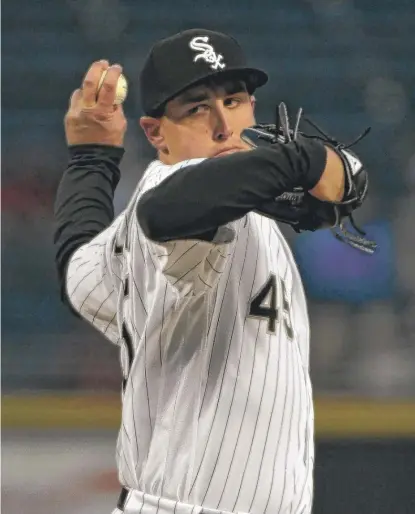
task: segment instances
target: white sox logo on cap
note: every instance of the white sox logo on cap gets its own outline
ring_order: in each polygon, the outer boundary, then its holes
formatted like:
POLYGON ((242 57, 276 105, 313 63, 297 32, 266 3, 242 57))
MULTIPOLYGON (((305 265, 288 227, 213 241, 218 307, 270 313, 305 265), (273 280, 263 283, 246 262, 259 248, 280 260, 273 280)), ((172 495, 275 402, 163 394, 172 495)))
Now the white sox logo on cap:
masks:
POLYGON ((212 70, 223 69, 227 66, 222 60, 224 56, 216 53, 214 47, 210 44, 208 44, 209 38, 208 36, 199 36, 194 38, 190 41, 189 46, 193 51, 200 52, 193 58, 194 63, 200 59, 204 60, 211 65, 212 70))

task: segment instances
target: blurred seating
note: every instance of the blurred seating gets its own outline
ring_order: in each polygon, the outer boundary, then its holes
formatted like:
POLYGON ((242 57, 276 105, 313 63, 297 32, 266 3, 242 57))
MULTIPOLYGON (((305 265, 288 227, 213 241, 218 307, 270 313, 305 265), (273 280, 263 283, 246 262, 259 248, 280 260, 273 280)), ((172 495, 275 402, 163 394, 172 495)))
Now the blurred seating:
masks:
MULTIPOLYGON (((123 63, 131 87, 126 109, 136 141, 127 140, 127 158, 117 199, 117 211, 139 177, 151 153, 133 119, 139 116, 137 85, 138 71, 153 41, 182 29, 199 26, 231 33, 240 41, 255 64, 269 71, 270 83, 258 93, 258 121, 270 120, 276 103, 284 99, 293 111, 302 106, 310 117, 331 134, 345 141, 351 140, 370 124, 374 131, 358 148, 371 170, 371 198, 376 200, 369 218, 393 219, 396 238, 396 257, 400 285, 414 289, 412 254, 407 251, 412 209, 395 209, 407 180, 405 174, 414 151, 411 141, 415 124, 414 67, 414 0, 401 0, 392 4, 387 0, 363 0, 359 2, 316 0, 294 2, 287 0, 264 0, 257 5, 239 0, 229 0, 220 5, 179 0, 172 5, 171 0, 101 0, 98 5, 90 0, 69 0, 65 2, 20 0, 3 5, 2 57, 3 61, 3 188, 21 190, 24 184, 37 193, 29 196, 10 195, 3 204, 3 266, 3 348, 8 360, 3 384, 13 388, 36 386, 64 388, 79 387, 79 352, 85 341, 95 340, 90 330, 70 316, 58 302, 53 263, 52 232, 53 195, 66 159, 66 152, 62 121, 71 91, 78 87, 89 62, 102 57, 123 63), (59 362, 62 381, 55 371, 48 372, 43 362, 59 362), (84 342, 70 348, 74 340, 84 342), (38 191, 49 191, 45 197, 38 191)), ((400 323, 398 300, 352 313, 347 303, 326 306, 311 299, 312 335, 312 358, 317 390, 326 392, 342 390, 373 393, 376 389, 402 392, 414 387, 415 373, 400 380, 394 375, 382 377, 382 366, 393 360, 381 356, 389 355, 400 336, 392 329, 400 323), (376 371, 366 375, 376 343, 368 341, 373 327, 378 326, 375 316, 380 316, 386 324, 376 371), (349 316, 355 316, 359 330, 349 331, 349 316)), ((405 352, 393 364, 397 370, 405 352)))

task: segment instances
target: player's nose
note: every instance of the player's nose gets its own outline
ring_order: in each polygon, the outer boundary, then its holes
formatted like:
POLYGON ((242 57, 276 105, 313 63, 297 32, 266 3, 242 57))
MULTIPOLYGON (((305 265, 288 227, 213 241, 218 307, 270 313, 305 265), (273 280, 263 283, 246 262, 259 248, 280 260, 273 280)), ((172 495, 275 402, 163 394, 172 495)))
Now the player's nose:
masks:
POLYGON ((229 114, 224 109, 219 107, 213 113, 213 137, 215 141, 225 141, 233 135, 233 131, 229 114))

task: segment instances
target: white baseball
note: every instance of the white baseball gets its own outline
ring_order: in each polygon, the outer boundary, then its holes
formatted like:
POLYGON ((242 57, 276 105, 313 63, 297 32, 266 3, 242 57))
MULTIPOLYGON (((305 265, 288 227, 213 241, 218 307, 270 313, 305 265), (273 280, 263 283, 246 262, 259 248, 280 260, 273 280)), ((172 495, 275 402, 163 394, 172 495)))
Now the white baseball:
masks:
MULTIPOLYGON (((121 104, 125 101, 128 91, 128 84, 126 79, 124 75, 122 74, 121 74, 118 79, 116 90, 116 93, 114 103, 116 105, 121 104)), ((106 69, 102 74, 99 82, 98 89, 98 93, 100 89, 107 73, 106 69)))

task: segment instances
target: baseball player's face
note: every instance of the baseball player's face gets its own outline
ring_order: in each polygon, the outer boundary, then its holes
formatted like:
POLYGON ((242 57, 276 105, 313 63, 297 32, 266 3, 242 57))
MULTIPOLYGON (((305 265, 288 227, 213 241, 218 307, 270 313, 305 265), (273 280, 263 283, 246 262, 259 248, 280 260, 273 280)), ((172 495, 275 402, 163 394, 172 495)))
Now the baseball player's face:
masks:
POLYGON ((252 149, 240 139, 241 130, 255 124, 254 111, 254 98, 247 92, 244 83, 237 81, 229 81, 217 86, 211 85, 202 85, 189 89, 168 103, 163 117, 159 119, 151 118, 143 118, 139 121, 149 140, 158 151, 160 159, 167 164, 174 164, 191 158, 217 158, 238 151, 246 151, 252 149))

